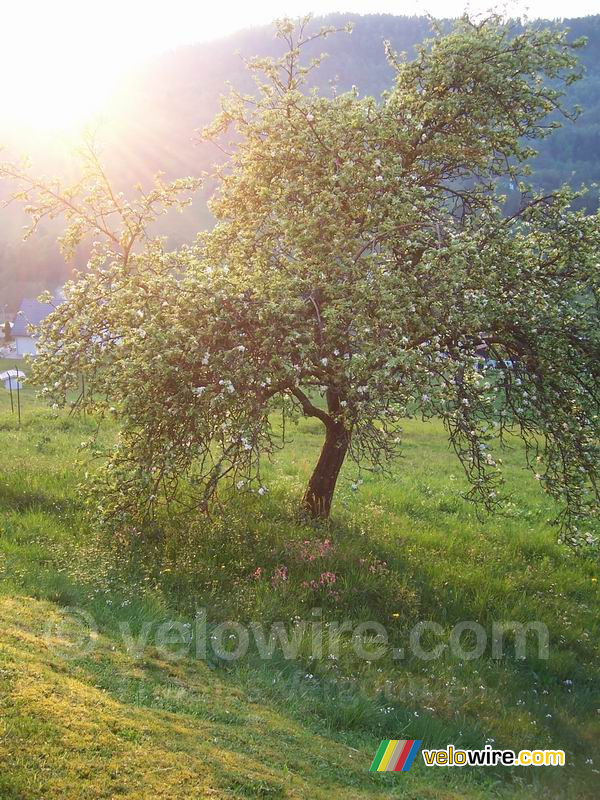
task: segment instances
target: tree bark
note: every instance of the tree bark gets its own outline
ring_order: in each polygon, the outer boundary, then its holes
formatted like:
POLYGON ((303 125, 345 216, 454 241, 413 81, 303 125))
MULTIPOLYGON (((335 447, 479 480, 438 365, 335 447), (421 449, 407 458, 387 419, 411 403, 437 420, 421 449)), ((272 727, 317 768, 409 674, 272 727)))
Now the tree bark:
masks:
POLYGON ((332 500, 337 480, 349 446, 350 438, 349 432, 340 424, 331 424, 326 427, 326 438, 318 462, 311 477, 303 499, 303 506, 313 519, 320 518, 324 519, 329 518, 332 500))

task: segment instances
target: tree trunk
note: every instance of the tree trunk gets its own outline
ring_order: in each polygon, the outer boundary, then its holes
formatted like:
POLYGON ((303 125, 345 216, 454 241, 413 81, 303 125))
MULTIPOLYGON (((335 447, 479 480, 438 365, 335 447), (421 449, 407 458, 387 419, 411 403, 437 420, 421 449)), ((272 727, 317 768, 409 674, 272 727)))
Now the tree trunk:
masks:
POLYGON ((303 499, 303 506, 309 513, 312 518, 329 518, 332 500, 338 476, 348 449, 350 439, 349 432, 341 425, 333 424, 326 427, 326 438, 317 464, 311 477, 303 499))

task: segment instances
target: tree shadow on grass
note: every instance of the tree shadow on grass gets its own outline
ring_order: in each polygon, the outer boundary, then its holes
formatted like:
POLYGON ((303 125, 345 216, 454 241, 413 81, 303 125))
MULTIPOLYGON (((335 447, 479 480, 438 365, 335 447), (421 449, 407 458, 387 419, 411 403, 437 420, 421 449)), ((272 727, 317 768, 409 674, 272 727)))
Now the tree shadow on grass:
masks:
POLYGON ((43 491, 31 489, 19 490, 7 483, 0 483, 0 512, 16 512, 20 513, 36 511, 59 516, 63 518, 65 514, 72 514, 77 508, 77 504, 73 499, 59 498, 43 491))

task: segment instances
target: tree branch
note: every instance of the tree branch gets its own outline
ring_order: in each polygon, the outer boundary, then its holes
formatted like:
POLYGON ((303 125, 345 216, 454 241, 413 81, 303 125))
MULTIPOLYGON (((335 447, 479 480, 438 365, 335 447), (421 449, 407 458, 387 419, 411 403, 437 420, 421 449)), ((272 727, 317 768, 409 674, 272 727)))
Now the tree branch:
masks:
POLYGON ((327 428, 334 424, 333 419, 326 412, 314 405, 304 393, 297 387, 295 387, 290 389, 291 394, 296 397, 302 406, 303 411, 306 416, 312 416, 321 420, 327 428))

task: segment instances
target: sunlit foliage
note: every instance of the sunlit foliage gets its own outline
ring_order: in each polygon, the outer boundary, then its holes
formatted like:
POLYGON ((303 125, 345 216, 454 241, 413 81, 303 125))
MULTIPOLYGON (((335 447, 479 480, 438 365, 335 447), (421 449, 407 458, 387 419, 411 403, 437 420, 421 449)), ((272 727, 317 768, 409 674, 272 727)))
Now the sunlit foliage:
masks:
POLYGON ((66 212, 70 224, 62 243, 68 250, 91 230, 98 239, 88 274, 66 287, 67 300, 46 323, 36 374, 56 403, 65 404, 69 388, 85 386, 78 402, 120 416, 123 434, 100 487, 100 511, 120 523, 151 519, 162 501, 205 509, 221 484, 234 491, 263 491, 259 460, 283 442, 291 421, 303 414, 323 422, 326 443, 302 503, 311 516, 328 516, 338 473, 347 455, 365 467, 383 467, 402 447, 401 420, 410 416, 441 417, 470 481, 472 498, 493 509, 501 499, 501 461, 493 447, 515 433, 526 441, 529 461, 544 488, 563 504, 565 529, 576 537, 578 523, 597 512, 599 448, 599 288, 600 232, 597 218, 571 211, 574 195, 568 187, 542 196, 524 183, 532 144, 552 132, 565 86, 578 78, 574 48, 564 33, 550 30, 514 32, 493 17, 477 23, 464 17, 450 34, 436 36, 409 62, 387 48, 396 79, 381 101, 351 93, 330 97, 302 89, 315 63, 301 57, 308 41, 334 32, 284 20, 277 28, 288 49, 281 59, 254 59, 248 65, 258 80, 258 96, 232 92, 206 136, 231 153, 211 206, 218 225, 189 248, 170 253, 146 232, 157 210, 176 204, 197 186, 193 180, 162 185, 134 202, 113 193, 93 152, 86 155, 86 182, 71 191, 21 179, 34 224, 47 213, 66 212), (520 187, 519 210, 508 217, 496 188, 500 177, 520 187))

